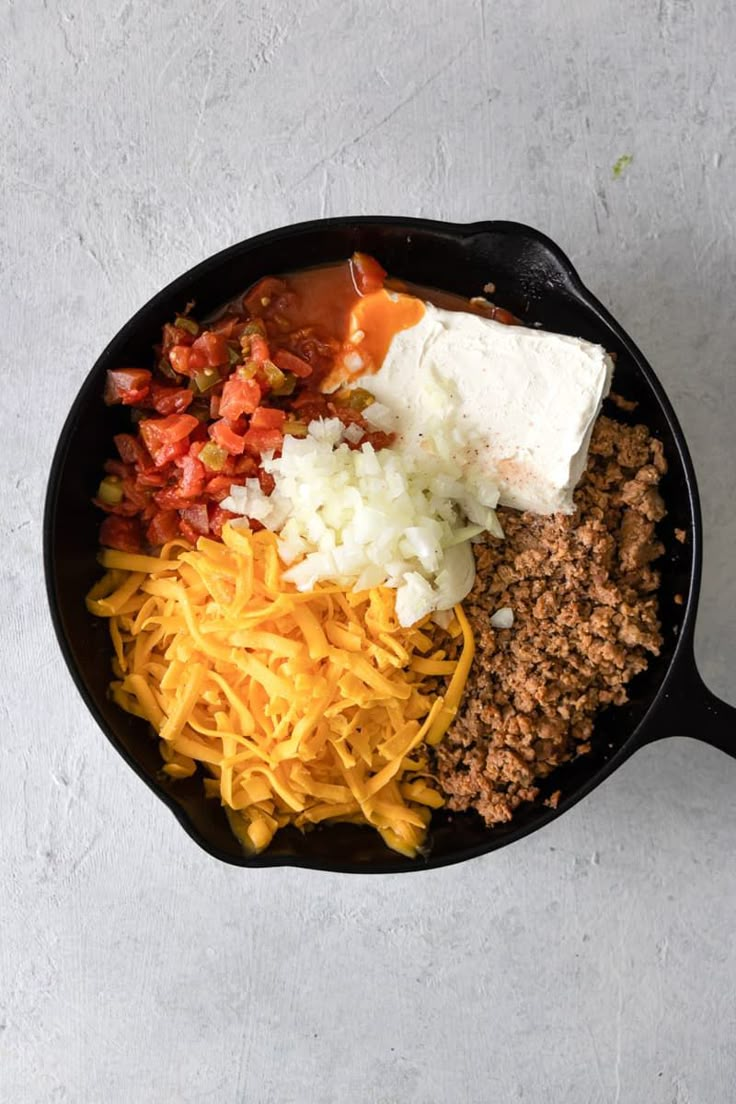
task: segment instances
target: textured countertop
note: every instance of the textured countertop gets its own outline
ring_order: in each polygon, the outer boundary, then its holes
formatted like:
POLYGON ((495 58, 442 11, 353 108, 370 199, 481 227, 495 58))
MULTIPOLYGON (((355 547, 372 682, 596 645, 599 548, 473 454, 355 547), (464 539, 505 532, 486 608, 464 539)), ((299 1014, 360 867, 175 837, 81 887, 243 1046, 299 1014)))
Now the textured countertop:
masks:
POLYGON ((533 223, 557 240, 650 359, 671 396, 692 447, 705 509, 706 564, 696 652, 704 677, 715 692, 736 703, 735 337, 736 10, 730 0, 619 0, 349 2, 208 0, 7 0, 0 8, 0 180, 0 330, 2 494, 0 744, 0 1096, 1 1104, 197 1104, 208 1101, 260 1104, 549 1104, 731 1104, 736 1082, 736 761, 694 740, 665 740, 638 754, 594 794, 544 832, 469 865, 414 877, 359 879, 288 870, 248 872, 221 866, 198 850, 110 749, 81 704, 53 640, 42 587, 40 521, 48 464, 68 406, 97 354, 133 311, 176 274, 229 243, 279 224, 331 214, 392 213, 470 220, 499 216, 533 223))

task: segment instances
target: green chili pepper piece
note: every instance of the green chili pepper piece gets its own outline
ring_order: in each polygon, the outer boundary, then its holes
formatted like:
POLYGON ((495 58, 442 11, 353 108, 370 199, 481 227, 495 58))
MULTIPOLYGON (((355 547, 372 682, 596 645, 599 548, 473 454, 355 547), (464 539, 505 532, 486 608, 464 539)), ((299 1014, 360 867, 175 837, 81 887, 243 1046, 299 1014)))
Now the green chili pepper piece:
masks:
POLYGON ((107 505, 114 506, 119 504, 123 498, 123 490, 120 482, 116 477, 108 476, 103 479, 100 483, 96 497, 107 505))

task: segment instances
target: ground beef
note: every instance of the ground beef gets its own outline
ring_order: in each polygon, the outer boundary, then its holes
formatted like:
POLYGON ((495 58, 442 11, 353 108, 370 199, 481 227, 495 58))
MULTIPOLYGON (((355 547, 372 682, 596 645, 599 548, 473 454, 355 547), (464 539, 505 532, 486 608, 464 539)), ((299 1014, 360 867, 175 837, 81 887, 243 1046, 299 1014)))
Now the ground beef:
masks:
POLYGON ((626 412, 632 412, 638 407, 638 402, 633 400, 629 400, 615 392, 611 391, 608 397, 611 402, 620 409, 626 412))
POLYGON ((662 640, 657 610, 658 573, 651 565, 664 551, 654 529, 666 512, 657 485, 666 468, 661 444, 643 425, 625 426, 603 416, 598 419, 591 442, 588 466, 575 494, 575 514, 544 516, 499 509, 506 540, 489 537, 476 546, 477 578, 465 605, 476 638, 476 653, 461 711, 436 753, 436 773, 452 810, 476 809, 488 825, 509 820, 518 806, 538 796, 538 781, 565 760, 589 750, 595 715, 600 709, 626 702, 628 681, 647 667, 648 655, 658 653, 662 640), (489 623, 492 613, 509 606, 514 614, 513 628, 494 630, 489 623))

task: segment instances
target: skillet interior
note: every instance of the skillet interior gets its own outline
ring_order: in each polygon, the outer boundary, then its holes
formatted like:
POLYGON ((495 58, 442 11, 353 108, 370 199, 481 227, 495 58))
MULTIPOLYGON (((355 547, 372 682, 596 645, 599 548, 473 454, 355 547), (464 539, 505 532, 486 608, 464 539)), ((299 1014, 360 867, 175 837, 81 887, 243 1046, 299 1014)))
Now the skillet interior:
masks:
POLYGON ((697 508, 685 443, 660 388, 633 345, 579 283, 568 262, 547 239, 528 228, 509 223, 482 223, 471 227, 400 219, 345 219, 306 224, 260 236, 215 256, 173 283, 144 307, 110 343, 85 381, 64 428, 51 472, 45 519, 46 572, 52 613, 67 663, 88 706, 115 748, 176 814, 185 828, 201 846, 224 861, 258 866, 288 863, 325 869, 369 872, 420 869, 465 859, 506 844, 549 821, 598 783, 640 742, 641 724, 666 676, 684 625, 690 631, 695 595, 693 549, 699 547, 697 508), (670 511, 661 528, 667 551, 662 561, 661 613, 665 642, 662 653, 632 685, 630 703, 599 716, 592 753, 562 767, 546 780, 538 803, 521 809, 512 823, 488 831, 474 814, 435 814, 427 861, 410 862, 388 850, 374 832, 342 824, 303 836, 295 830, 281 831, 264 855, 246 860, 232 835, 220 806, 203 798, 200 778, 174 783, 161 775, 158 748, 143 722, 121 711, 106 699, 111 656, 106 624, 86 613, 83 597, 100 572, 95 559, 99 514, 90 503, 114 434, 129 425, 125 409, 104 407, 101 400, 105 369, 126 364, 147 365, 162 325, 192 297, 200 314, 213 310, 261 276, 345 258, 357 248, 375 255, 393 276, 469 296, 480 293, 490 279, 496 286, 494 301, 531 323, 597 341, 618 355, 614 388, 640 404, 633 416, 610 410, 621 420, 644 421, 663 442, 670 469, 660 486, 670 511), (563 794, 556 814, 543 805, 544 796, 560 788, 563 794), (694 535, 684 547, 673 538, 675 526, 694 535), (675 594, 686 596, 687 605, 675 605, 675 594))

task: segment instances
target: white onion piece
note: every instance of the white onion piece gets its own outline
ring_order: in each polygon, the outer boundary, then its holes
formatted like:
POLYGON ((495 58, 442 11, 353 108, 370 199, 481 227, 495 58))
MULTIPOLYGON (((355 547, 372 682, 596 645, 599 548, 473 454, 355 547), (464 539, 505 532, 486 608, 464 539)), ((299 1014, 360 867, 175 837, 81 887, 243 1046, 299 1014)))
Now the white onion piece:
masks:
MULTIPOLYGON (((355 442, 337 418, 311 422, 306 437, 286 436, 281 457, 263 459, 262 468, 274 478, 275 490, 266 497, 256 479, 248 479, 243 487, 234 486, 221 506, 232 513, 257 520, 279 535, 279 556, 288 567, 283 576, 302 590, 312 589, 319 581, 332 580, 359 590, 381 585, 395 587, 397 617, 402 625, 409 626, 431 612, 450 609, 465 597, 473 585, 475 567, 470 539, 485 529, 502 535, 493 507, 498 499, 498 490, 489 484, 477 485, 468 482, 436 427, 421 454, 390 448, 376 452, 368 442, 351 450, 345 439, 355 442)), ((375 411, 375 403, 364 412, 371 425, 388 424, 389 410, 375 411)))
POLYGON ((509 607, 502 607, 493 614, 490 619, 490 623, 493 628, 500 629, 509 629, 513 626, 514 620, 513 610, 509 607))

